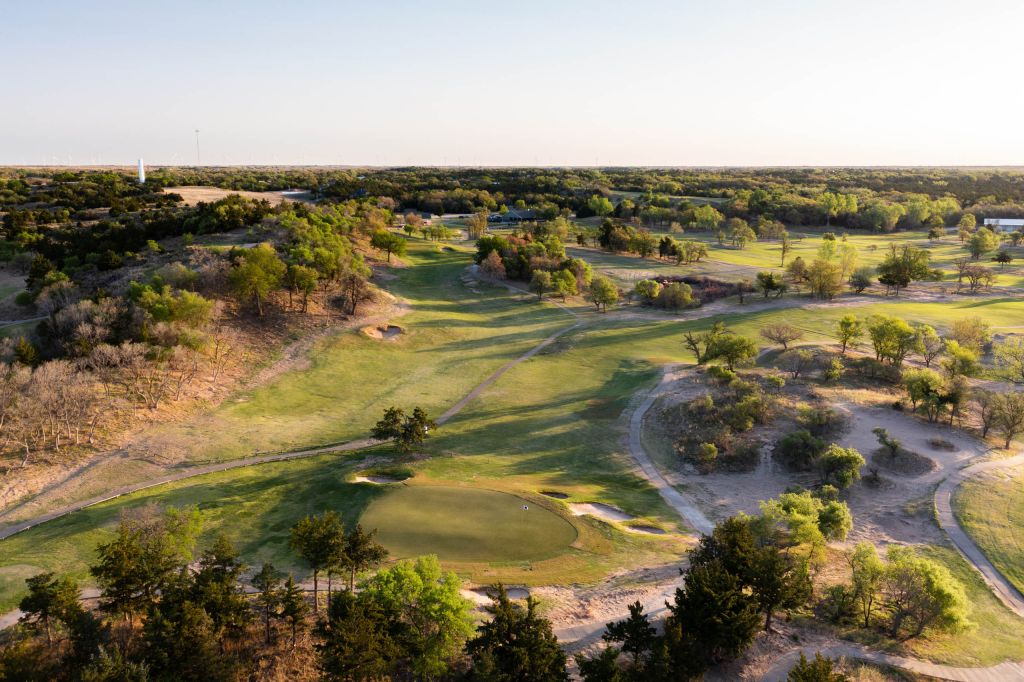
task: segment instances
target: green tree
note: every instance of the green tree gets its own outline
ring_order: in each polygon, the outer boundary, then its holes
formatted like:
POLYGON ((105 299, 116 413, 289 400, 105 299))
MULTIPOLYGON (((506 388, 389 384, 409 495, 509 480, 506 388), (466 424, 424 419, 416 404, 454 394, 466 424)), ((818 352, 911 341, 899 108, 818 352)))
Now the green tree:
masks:
POLYGON ((248 250, 230 272, 229 279, 232 290, 241 299, 252 299, 256 306, 259 316, 263 316, 263 301, 271 291, 278 287, 286 271, 286 266, 270 243, 265 243, 248 250))
POLYGON ((190 598, 206 612, 210 619, 213 633, 220 643, 222 653, 225 638, 230 635, 237 635, 243 632, 251 617, 248 602, 239 584, 240 577, 246 567, 240 560, 238 553, 226 536, 219 534, 210 550, 202 552, 193 578, 190 598))
POLYGON ((79 602, 79 589, 77 583, 71 578, 57 578, 53 572, 45 572, 26 579, 28 594, 21 599, 18 608, 25 614, 21 617, 20 622, 37 624, 44 631, 48 648, 53 645, 52 630, 55 622, 70 623, 82 612, 79 602))
POLYGON ((812 294, 817 297, 826 300, 831 300, 842 291, 842 272, 839 265, 830 261, 818 258, 811 265, 807 271, 807 281, 812 294))
POLYGON ((472 662, 468 679, 483 682, 566 682, 569 678, 566 669, 566 656, 552 630, 550 622, 537 614, 537 602, 531 597, 527 598, 525 607, 512 602, 503 586, 497 585, 491 596, 493 604, 485 608, 492 618, 480 626, 477 636, 467 643, 466 650, 472 662))
POLYGON ((724 216, 712 206, 707 204, 695 207, 692 212, 693 226, 700 230, 712 230, 717 228, 724 220, 724 216))
POLYGON ((307 312, 309 296, 315 291, 318 281, 318 272, 313 268, 302 265, 291 265, 288 269, 287 277, 289 284, 289 292, 293 291, 297 291, 301 293, 303 297, 302 302, 302 312, 307 312))
POLYGON ((403 654, 401 644, 396 638, 394 616, 385 612, 384 608, 374 600, 345 591, 332 600, 327 620, 318 627, 319 641, 316 645, 319 655, 318 663, 324 679, 339 682, 349 682, 353 680, 376 680, 389 679, 395 673, 403 654))
POLYGON ((344 551, 345 536, 343 523, 337 512, 328 511, 319 516, 309 515, 299 520, 291 529, 289 537, 289 547, 303 559, 312 571, 314 587, 314 613, 318 612, 318 581, 320 572, 331 568, 344 551))
POLYGON ((1024 432, 1024 392, 1007 392, 996 395, 993 418, 993 425, 998 433, 1004 437, 1004 448, 1009 448, 1013 439, 1018 435, 1024 432))
POLYGON ((874 315, 868 319, 867 330, 875 352, 876 360, 881 361, 887 361, 893 366, 899 368, 906 356, 914 347, 917 337, 916 331, 905 321, 894 316, 874 315))
POLYGON ((386 252, 388 262, 390 263, 392 254, 396 255, 400 257, 405 255, 407 246, 406 240, 397 234, 385 229, 381 229, 374 232, 371 237, 371 246, 377 250, 386 252))
POLYGON ((261 565, 261 570, 253 576, 251 583, 257 591, 255 601, 260 610, 264 622, 265 634, 265 643, 269 645, 272 640, 272 622, 280 615, 282 574, 274 568, 272 564, 266 562, 261 565))
POLYGON ((929 267, 929 251, 911 246, 904 246, 900 249, 893 243, 889 253, 877 268, 879 281, 898 296, 900 288, 904 288, 914 281, 925 280, 932 276, 932 272, 929 267))
POLYGON ((730 239, 737 248, 742 249, 749 243, 757 241, 757 235, 745 220, 737 218, 730 218, 727 224, 730 239))
POLYGON ((608 305, 613 305, 618 301, 619 295, 618 289, 615 285, 609 278, 602 276, 595 276, 592 281, 590 288, 590 298, 597 308, 599 310, 607 311, 608 305))
POLYGON ((850 678, 834 669, 834 663, 831 658, 824 657, 818 652, 813 660, 809 661, 801 650, 799 662, 789 671, 786 682, 849 682, 850 678))
POLYGON ((864 330, 863 323, 854 315, 843 315, 837 322, 835 330, 836 335, 842 346, 842 354, 845 355, 847 348, 856 346, 859 341, 864 335, 864 330))
POLYGON ((538 298, 542 299, 545 293, 553 288, 553 285, 551 273, 543 270, 536 270, 533 273, 530 283, 530 290, 538 294, 538 298))
POLYGON ((853 594, 858 603, 863 621, 863 627, 870 627, 872 614, 876 605, 879 590, 884 573, 884 564, 878 556, 876 548, 869 542, 863 541, 858 543, 849 559, 851 569, 853 594))
POLYGON ((288 623, 291 633, 291 644, 294 648, 296 640, 298 629, 305 625, 305 618, 308 611, 308 605, 305 600, 302 590, 295 582, 293 577, 289 575, 280 593, 280 616, 288 623))
POLYGON ((652 302, 657 298, 661 291, 662 287, 660 283, 656 281, 647 279, 638 280, 634 287, 634 291, 643 300, 648 303, 652 302))
POLYGON ((761 271, 756 276, 756 288, 762 292, 765 299, 767 299, 771 293, 775 293, 777 297, 786 291, 786 284, 781 275, 770 271, 761 271))
POLYGON ((907 639, 921 635, 928 628, 952 631, 960 630, 967 626, 968 601, 962 585, 940 563, 917 556, 909 547, 890 546, 887 555, 888 560, 881 584, 881 605, 889 614, 889 635, 894 638, 907 639))
POLYGON ((392 567, 382 570, 367 583, 361 596, 378 605, 386 613, 397 614, 403 626, 401 638, 402 648, 411 655, 410 668, 417 679, 433 679, 447 674, 467 639, 473 632, 473 622, 470 612, 471 603, 460 595, 461 581, 453 572, 442 573, 437 556, 420 556, 414 561, 402 561, 392 567))
POLYGON ((831 484, 840 489, 846 489, 860 478, 860 468, 866 463, 863 457, 855 448, 844 448, 835 444, 830 444, 818 458, 818 465, 822 484, 831 484))
POLYGON ((578 290, 577 278, 573 272, 567 269, 560 269, 552 274, 552 281, 553 291, 561 297, 563 301, 569 296, 577 295, 578 290))
POLYGON ((368 533, 364 529, 359 523, 345 535, 345 544, 342 562, 349 572, 349 578, 348 585, 349 591, 354 591, 356 577, 359 572, 368 570, 381 564, 387 557, 388 553, 386 549, 374 539, 376 534, 376 529, 368 533))
POLYGON ((967 248, 973 259, 977 260, 982 256, 997 249, 1000 243, 1000 237, 991 230, 983 227, 975 232, 967 242, 967 248))
POLYGON ((424 410, 418 407, 414 408, 412 415, 407 415, 399 408, 391 407, 386 410, 382 419, 378 421, 371 431, 373 438, 380 440, 392 440, 401 452, 410 452, 423 443, 431 431, 437 427, 436 423, 428 417, 424 410))
POLYGON ((643 605, 638 601, 628 606, 630 616, 623 620, 606 624, 605 632, 602 637, 605 642, 612 644, 621 644, 621 651, 631 656, 633 669, 638 671, 641 667, 641 658, 653 648, 657 635, 657 629, 651 625, 649 618, 643 612, 643 605))
POLYGON ((600 195, 594 195, 587 201, 587 206, 593 215, 603 217, 611 214, 615 208, 609 199, 600 195))
POLYGON ((758 351, 756 343, 749 338, 733 334, 723 334, 714 340, 713 344, 705 354, 706 360, 717 359, 723 361, 729 370, 734 370, 736 366, 744 364, 757 357, 758 351))

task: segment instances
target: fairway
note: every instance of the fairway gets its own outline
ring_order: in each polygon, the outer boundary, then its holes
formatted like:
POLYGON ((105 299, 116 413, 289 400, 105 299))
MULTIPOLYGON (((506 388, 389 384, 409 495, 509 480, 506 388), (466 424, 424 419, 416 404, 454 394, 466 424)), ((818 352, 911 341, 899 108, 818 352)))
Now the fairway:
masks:
POLYGON ((364 527, 377 529, 381 543, 396 557, 403 558, 436 553, 444 562, 501 562, 538 560, 551 557, 565 550, 576 540, 577 530, 568 520, 545 508, 514 495, 488 490, 441 486, 402 486, 373 501, 360 520, 364 527))
POLYGON ((993 564, 1020 590, 1024 590, 1024 473, 1009 476, 985 477, 967 481, 960 486, 954 497, 954 510, 959 521, 993 564))

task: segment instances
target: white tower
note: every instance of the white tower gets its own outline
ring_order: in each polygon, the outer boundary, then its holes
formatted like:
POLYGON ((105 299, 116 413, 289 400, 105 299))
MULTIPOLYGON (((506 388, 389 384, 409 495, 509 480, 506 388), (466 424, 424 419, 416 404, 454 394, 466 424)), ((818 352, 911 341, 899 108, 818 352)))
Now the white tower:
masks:
POLYGON ((143 161, 141 157, 138 162, 138 184, 145 184, 145 171, 143 161))

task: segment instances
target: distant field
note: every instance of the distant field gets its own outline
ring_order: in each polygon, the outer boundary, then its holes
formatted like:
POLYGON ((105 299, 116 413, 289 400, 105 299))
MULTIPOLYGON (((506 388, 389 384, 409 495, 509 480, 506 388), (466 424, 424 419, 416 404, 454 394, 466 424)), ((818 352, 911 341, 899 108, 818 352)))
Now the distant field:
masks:
POLYGON ((181 186, 164 188, 165 192, 179 194, 186 205, 193 205, 203 202, 211 202, 216 201, 232 194, 237 194, 252 199, 265 199, 275 205, 287 200, 312 203, 309 192, 289 192, 275 191, 259 192, 240 190, 233 190, 203 186, 181 186))

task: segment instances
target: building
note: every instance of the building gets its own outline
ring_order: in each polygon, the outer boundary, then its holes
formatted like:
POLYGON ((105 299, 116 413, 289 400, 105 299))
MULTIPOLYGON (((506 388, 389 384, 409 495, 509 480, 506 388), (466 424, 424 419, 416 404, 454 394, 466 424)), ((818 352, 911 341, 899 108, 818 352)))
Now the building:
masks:
POLYGON ((1024 219, 1010 218, 986 218, 983 225, 990 228, 996 232, 1014 232, 1024 230, 1024 219))
POLYGON ((488 215, 488 221, 492 223, 517 223, 521 222, 532 221, 536 219, 536 214, 534 210, 530 209, 510 209, 505 213, 496 212, 488 215))

